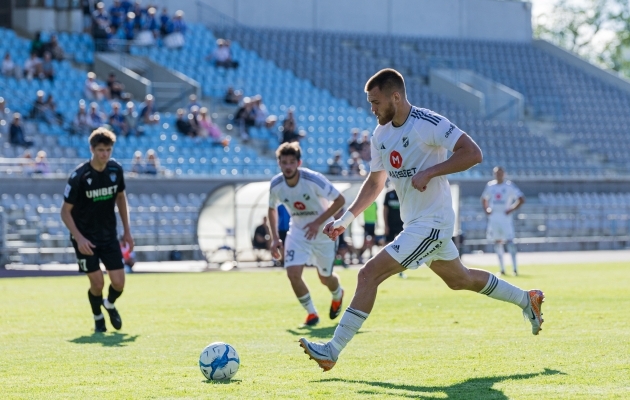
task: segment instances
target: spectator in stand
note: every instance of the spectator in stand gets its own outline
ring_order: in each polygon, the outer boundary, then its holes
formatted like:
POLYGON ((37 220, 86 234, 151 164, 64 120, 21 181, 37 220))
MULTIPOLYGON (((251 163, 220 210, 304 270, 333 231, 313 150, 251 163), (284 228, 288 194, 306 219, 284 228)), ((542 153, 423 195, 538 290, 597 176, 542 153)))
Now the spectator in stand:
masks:
POLYGON ((53 62, 51 53, 47 50, 44 54, 44 58, 41 64, 42 71, 43 77, 44 79, 48 79, 50 82, 54 82, 55 74, 53 62))
POLYGON ((203 138, 209 138, 213 143, 218 144, 225 146, 229 145, 229 140, 225 138, 223 134, 220 130, 218 126, 212 122, 211 118, 208 114, 208 109, 204 107, 200 109, 200 114, 198 119, 199 125, 199 136, 203 138))
POLYGON ((46 104, 44 98, 45 94, 43 90, 38 90, 36 94, 36 99, 34 102, 30 112, 29 117, 34 120, 45 121, 46 111, 46 104))
POLYGON ((0 133, 3 134, 7 134, 9 130, 10 121, 12 116, 10 114, 10 110, 6 105, 4 98, 0 97, 0 133))
POLYGON ((306 136, 306 131, 301 131, 297 132, 296 122, 294 116, 294 109, 292 106, 288 111, 282 126, 282 143, 296 142, 302 139, 306 136))
POLYGON ((167 7, 163 7, 162 12, 159 18, 161 36, 164 37, 172 32, 172 26, 171 19, 168 13, 167 7))
POLYGON ((249 97, 244 97, 242 105, 236 112, 234 119, 239 129, 239 134, 243 140, 249 140, 249 128, 255 125, 255 116, 254 105, 252 101, 249 97))
POLYGON ((27 149, 23 153, 21 158, 22 158, 21 162, 20 163, 22 167, 23 174, 29 176, 30 176, 34 173, 35 169, 35 163, 32 157, 31 151, 27 149))
POLYGON ((127 129, 127 136, 132 135, 139 136, 143 134, 143 130, 139 123, 139 116, 136 110, 133 102, 130 101, 126 103, 126 109, 124 114, 125 120, 125 125, 127 129))
POLYGON ((187 27, 183 19, 183 12, 179 9, 175 14, 172 20, 163 25, 163 31, 167 33, 164 38, 164 45, 168 48, 179 48, 184 46, 185 42, 185 35, 187 27))
POLYGON ((198 106, 195 106, 191 107, 190 112, 188 115, 188 119, 194 133, 194 137, 198 137, 201 127, 200 129, 199 120, 199 108, 198 106))
POLYGON ((124 13, 126 14, 127 13, 133 9, 133 4, 131 1, 127 0, 122 0, 121 5, 122 8, 124 13))
POLYGON ((50 173, 50 168, 48 163, 46 151, 41 150, 39 151, 38 151, 35 159, 35 163, 33 173, 38 174, 46 174, 50 173))
POLYGON ((209 55, 205 58, 215 62, 216 66, 220 67, 229 68, 238 68, 238 62, 234 61, 232 57, 229 40, 222 39, 218 39, 216 43, 217 43, 217 48, 209 55))
POLYGON ((110 72, 106 83, 111 99, 122 99, 124 87, 122 83, 118 81, 114 72, 110 72))
POLYGON ((24 132, 21 123, 21 115, 18 113, 13 113, 13 120, 10 127, 10 142, 12 145, 19 146, 30 147, 34 144, 33 141, 29 140, 24 136, 24 132))
POLYGON ((64 118, 61 113, 57 112, 56 103, 54 100, 54 97, 52 93, 49 93, 47 98, 45 102, 45 107, 44 112, 46 121, 51 124, 59 125, 63 125, 64 118))
POLYGON ((6 52, 2 63, 2 67, 1 71, 4 76, 17 78, 21 78, 21 72, 19 67, 13 61, 9 52, 6 52))
POLYGON ((176 128, 179 133, 191 137, 196 137, 196 132, 194 130, 184 109, 181 108, 177 110, 176 124, 176 128))
POLYGON ((99 101, 108 96, 108 90, 106 86, 102 86, 96 82, 96 76, 94 72, 90 72, 87 74, 87 78, 84 85, 84 97, 89 100, 99 100, 99 101))
POLYGON ((39 32, 36 32, 34 38, 31 42, 30 49, 30 53, 34 53, 38 58, 42 58, 44 51, 44 43, 41 39, 41 32, 37 31, 39 32))
POLYGON ((154 98, 151 94, 147 94, 145 98, 145 102, 141 105, 140 118, 140 123, 148 125, 154 125, 159 123, 160 119, 159 113, 154 111, 154 98))
POLYGON ((362 130, 361 143, 361 150, 359 153, 361 157, 361 158, 365 163, 369 163, 371 160, 371 155, 370 136, 369 138, 370 132, 366 130, 364 130, 363 132, 362 130))
POLYGON ((81 0, 82 13, 83 17, 83 28, 84 32, 89 33, 92 31, 92 16, 95 9, 95 5, 96 1, 94 0, 81 0))
POLYGON ((90 133, 91 126, 88 115, 86 109, 86 105, 84 100, 80 100, 79 104, 79 108, 77 114, 76 114, 72 124, 72 130, 74 134, 85 135, 90 133))
POLYGON ((242 99, 242 91, 238 90, 234 90, 232 86, 228 87, 224 100, 226 104, 239 104, 242 99))
POLYGON ((116 34, 118 30, 123 22, 123 18, 125 14, 125 12, 119 0, 114 0, 112 5, 109 10, 110 22, 110 27, 112 30, 112 34, 116 34))
POLYGON ((353 128, 351 132, 351 137, 348 142, 348 150, 349 154, 351 154, 355 152, 360 153, 362 149, 362 145, 359 139, 359 134, 360 132, 358 128, 353 128))
POLYGON ((158 158, 153 149, 149 149, 146 153, 146 160, 144 174, 155 175, 159 174, 161 169, 158 158))
POLYGON ((134 14, 134 19, 135 29, 140 30, 142 26, 142 21, 143 17, 146 13, 147 10, 143 8, 142 9, 141 0, 136 0, 131 10, 134 14))
POLYGON ((264 126, 269 113, 265 105, 262 100, 262 95, 257 95, 252 98, 253 108, 254 120, 255 126, 260 127, 264 126))
POLYGON ((103 113, 99 111, 98 106, 99 105, 95 102, 90 103, 90 108, 88 116, 88 122, 92 130, 100 127, 107 122, 106 116, 103 113))
POLYGON ((107 13, 103 2, 99 2, 96 6, 96 10, 92 13, 92 35, 95 42, 95 46, 97 51, 105 51, 109 48, 107 42, 109 38, 111 33, 109 23, 110 25, 109 17, 107 13))
POLYGON ((41 60, 37 57, 36 53, 32 52, 29 58, 25 61, 24 68, 24 73, 27 79, 32 80, 33 78, 37 78, 41 77, 42 73, 42 69, 41 60))
POLYGON ((143 174, 145 170, 145 167, 142 152, 140 151, 135 151, 133 157, 131 167, 131 172, 137 174, 143 174))
POLYGON ((189 102, 187 108, 188 111, 191 111, 193 107, 197 106, 195 107, 201 108, 201 104, 197 101, 197 97, 195 94, 191 94, 189 97, 189 102))
POLYGON ((341 163, 341 154, 338 150, 334 155, 333 159, 329 160, 328 167, 328 174, 336 176, 345 175, 345 172, 343 167, 341 163))
POLYGON ((109 124, 111 127, 113 132, 118 136, 128 136, 128 131, 125 122, 125 117, 120 110, 120 103, 116 102, 112 102, 112 112, 109 117, 109 124))
POLYGON ((53 60, 61 61, 61 60, 65 59, 65 53, 62 47, 59 45, 57 36, 56 34, 52 34, 49 42, 45 46, 45 51, 50 52, 53 60))
POLYGON ((151 45, 155 44, 155 40, 159 37, 159 26, 158 21, 156 17, 156 9, 153 7, 149 7, 146 14, 142 16, 140 31, 136 40, 137 44, 142 45, 151 45))
POLYGON ((126 15, 126 19, 122 25, 124 36, 125 39, 131 41, 135 39, 135 21, 136 17, 134 12, 128 12, 126 15))
POLYGON ((348 168, 348 175, 353 176, 366 176, 366 171, 365 166, 358 152, 353 152, 349 161, 348 162, 349 167, 348 168))

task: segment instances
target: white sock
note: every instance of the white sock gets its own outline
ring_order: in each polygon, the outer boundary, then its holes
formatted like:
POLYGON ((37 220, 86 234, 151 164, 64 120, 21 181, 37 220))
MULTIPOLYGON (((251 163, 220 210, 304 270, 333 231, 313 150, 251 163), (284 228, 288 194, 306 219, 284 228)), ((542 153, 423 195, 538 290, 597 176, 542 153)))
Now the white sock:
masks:
POLYGON ((307 293, 307 294, 303 296, 298 298, 299 301, 304 308, 307 312, 309 314, 316 314, 317 312, 311 298, 310 293, 307 293))
POLYGON ((523 309, 529 304, 529 299, 528 292, 510 284, 507 282, 489 273, 489 279, 487 285, 478 293, 484 294, 492 298, 512 303, 519 306, 523 309))
POLYGON ((94 315, 94 320, 99 320, 104 318, 104 316, 101 312, 101 314, 97 316, 98 315, 94 315))
POLYGON ((507 243, 507 248, 509 252, 511 255, 514 273, 516 274, 518 270, 517 267, 517 263, 516 258, 517 250, 516 245, 512 242, 511 241, 507 243))
POLYGON ((115 305, 114 304, 109 302, 108 299, 104 299, 103 302, 104 307, 107 309, 115 309, 115 305))
POLYGON ((338 301, 342 298, 343 290, 340 284, 337 289, 331 292, 333 300, 338 301))
POLYGON ((341 352, 361 327, 369 315, 370 314, 348 307, 344 313, 334 333, 333 339, 329 342, 331 346, 337 353, 335 357, 341 352))
POLYGON ((504 255, 504 251, 503 244, 495 244, 494 247, 496 253, 498 257, 500 268, 501 273, 504 273, 504 261, 503 259, 504 255))

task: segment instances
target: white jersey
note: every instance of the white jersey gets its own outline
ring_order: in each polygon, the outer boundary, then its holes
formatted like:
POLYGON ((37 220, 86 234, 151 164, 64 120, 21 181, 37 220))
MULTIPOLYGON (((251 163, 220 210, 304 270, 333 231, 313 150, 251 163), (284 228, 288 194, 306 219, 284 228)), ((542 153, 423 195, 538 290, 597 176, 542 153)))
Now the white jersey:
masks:
POLYGON ((411 179, 416 172, 425 170, 446 160, 448 151, 452 151, 463 132, 446 118, 431 111, 413 106, 404 124, 399 127, 394 127, 391 122, 385 125, 380 125, 375 129, 371 142, 372 159, 370 165, 371 171, 386 170, 400 201, 400 212, 404 230, 428 228, 444 229, 444 235, 452 235, 455 219, 449 183, 445 175, 430 180, 425 191, 421 192, 412 187, 411 179))
POLYGON ((482 199, 488 200, 488 205, 492 210, 491 215, 495 214, 500 215, 505 215, 506 210, 514 204, 523 194, 515 184, 508 180, 507 180, 500 184, 495 180, 488 182, 482 194, 482 199))
MULTIPOLYGON (((304 236, 305 233, 303 229, 306 225, 312 222, 327 210, 331 202, 340 196, 340 192, 321 174, 306 168, 298 168, 299 174, 298 183, 293 187, 288 186, 282 172, 272 178, 270 186, 269 207, 276 208, 280 203, 284 204, 291 216, 289 229, 289 233, 296 237, 304 236)), ((330 241, 330 239, 320 231, 314 241, 330 241)), ((333 220, 331 216, 322 226, 333 220)))

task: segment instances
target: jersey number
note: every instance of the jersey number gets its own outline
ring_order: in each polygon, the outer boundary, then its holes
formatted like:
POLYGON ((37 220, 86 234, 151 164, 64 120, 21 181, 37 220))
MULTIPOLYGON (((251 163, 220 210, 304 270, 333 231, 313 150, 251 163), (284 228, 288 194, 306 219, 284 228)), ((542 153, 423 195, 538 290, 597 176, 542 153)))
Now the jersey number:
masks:
POLYGON ((286 261, 293 261, 294 257, 294 250, 287 250, 286 253, 286 261))
POLYGON ((78 259, 77 261, 80 269, 83 271, 87 272, 87 268, 86 259, 78 259))

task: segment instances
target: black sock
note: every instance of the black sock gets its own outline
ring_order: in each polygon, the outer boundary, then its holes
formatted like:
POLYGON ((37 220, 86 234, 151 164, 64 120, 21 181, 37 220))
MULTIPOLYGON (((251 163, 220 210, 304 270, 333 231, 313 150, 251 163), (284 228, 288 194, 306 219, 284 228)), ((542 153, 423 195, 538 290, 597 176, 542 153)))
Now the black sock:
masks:
POLYGON ((114 289, 112 285, 110 283, 109 288, 109 290, 107 299, 109 303, 114 304, 115 300, 120 297, 122 293, 122 291, 118 291, 114 289))
POLYGON ((97 296, 92 294, 90 290, 88 290, 88 296, 92 311, 95 316, 101 315, 102 314, 101 309, 102 303, 103 301, 102 294, 97 296))

